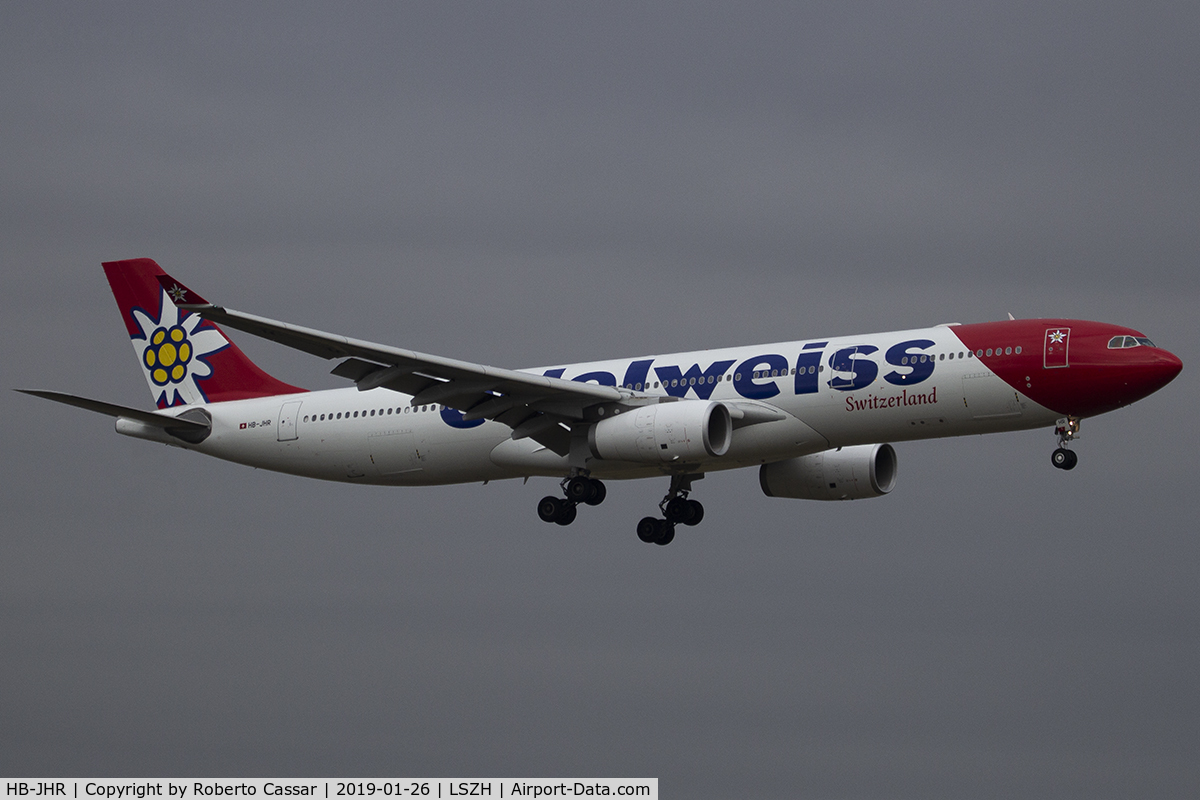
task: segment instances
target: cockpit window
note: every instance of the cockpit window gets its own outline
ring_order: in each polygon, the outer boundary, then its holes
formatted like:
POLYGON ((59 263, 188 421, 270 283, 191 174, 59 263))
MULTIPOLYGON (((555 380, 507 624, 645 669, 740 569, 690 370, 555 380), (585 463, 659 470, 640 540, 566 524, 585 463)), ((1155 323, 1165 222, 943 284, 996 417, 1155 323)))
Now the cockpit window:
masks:
POLYGON ((1122 336, 1116 336, 1109 340, 1108 349, 1123 349, 1141 346, 1155 347, 1154 343, 1149 339, 1144 337, 1122 336))

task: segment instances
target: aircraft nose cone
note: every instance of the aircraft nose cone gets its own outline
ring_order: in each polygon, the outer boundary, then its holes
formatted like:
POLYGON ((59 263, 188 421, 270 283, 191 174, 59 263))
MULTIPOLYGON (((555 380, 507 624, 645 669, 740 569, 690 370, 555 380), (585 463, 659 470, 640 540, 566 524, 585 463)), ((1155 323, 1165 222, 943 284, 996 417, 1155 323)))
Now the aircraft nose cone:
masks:
POLYGON ((1139 399, 1155 392, 1167 385, 1182 371, 1183 365, 1181 359, 1166 350, 1159 350, 1148 355, 1128 376, 1127 384, 1136 394, 1135 399, 1139 399))
POLYGON ((1154 368, 1157 377, 1161 382, 1159 388, 1168 384, 1182 371, 1183 365, 1181 359, 1168 351, 1163 350, 1154 368))

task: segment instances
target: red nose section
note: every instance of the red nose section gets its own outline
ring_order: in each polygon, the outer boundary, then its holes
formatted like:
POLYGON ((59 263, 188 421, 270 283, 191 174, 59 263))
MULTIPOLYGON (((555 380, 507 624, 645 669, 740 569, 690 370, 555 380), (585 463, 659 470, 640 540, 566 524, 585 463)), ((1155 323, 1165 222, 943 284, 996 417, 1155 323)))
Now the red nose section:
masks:
POLYGON ((1020 392, 1040 404, 1064 415, 1092 416, 1128 405, 1149 395, 1170 383, 1182 370, 1182 361, 1173 354, 1152 344, 1143 334, 1128 328, 1103 323, 1062 319, 1036 319, 957 326, 952 330, 984 365, 1020 392))
POLYGON ((1146 396, 1162 388, 1171 382, 1182 371, 1183 365, 1181 359, 1168 351, 1157 348, 1149 348, 1148 361, 1140 385, 1136 387, 1137 391, 1141 392, 1140 397, 1146 396))

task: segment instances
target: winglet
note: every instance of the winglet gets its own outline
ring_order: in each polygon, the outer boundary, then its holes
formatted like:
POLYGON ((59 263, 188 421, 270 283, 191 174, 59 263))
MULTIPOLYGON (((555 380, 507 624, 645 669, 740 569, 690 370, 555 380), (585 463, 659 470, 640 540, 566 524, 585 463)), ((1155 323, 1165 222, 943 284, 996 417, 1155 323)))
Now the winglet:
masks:
POLYGON ((181 308, 188 309, 209 307, 213 305, 179 281, 164 273, 155 276, 158 282, 176 306, 181 308))

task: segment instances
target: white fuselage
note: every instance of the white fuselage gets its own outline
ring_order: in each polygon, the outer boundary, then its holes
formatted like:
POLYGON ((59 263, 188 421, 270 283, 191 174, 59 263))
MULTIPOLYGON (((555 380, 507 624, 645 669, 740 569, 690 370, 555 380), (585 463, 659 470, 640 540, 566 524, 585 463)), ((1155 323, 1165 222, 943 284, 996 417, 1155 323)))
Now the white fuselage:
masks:
MULTIPOLYGON (((727 453, 688 465, 691 473, 756 465, 850 445, 1027 429, 1051 425, 1059 415, 1018 392, 971 355, 949 326, 906 331, 640 357, 525 370, 535 374, 627 386, 647 395, 709 400, 781 411, 783 418, 736 427, 727 453)), ((354 387, 200 405, 212 416, 212 433, 199 445, 179 445, 232 462, 319 479, 391 485, 452 484, 536 475, 565 476, 570 470, 569 460, 527 438, 514 441, 510 427, 494 421, 463 422, 460 413, 442 406, 411 407, 411 396, 383 388, 360 392, 354 387)), ((585 466, 597 478, 633 478, 679 471, 679 464, 614 462, 591 457, 585 466)))

